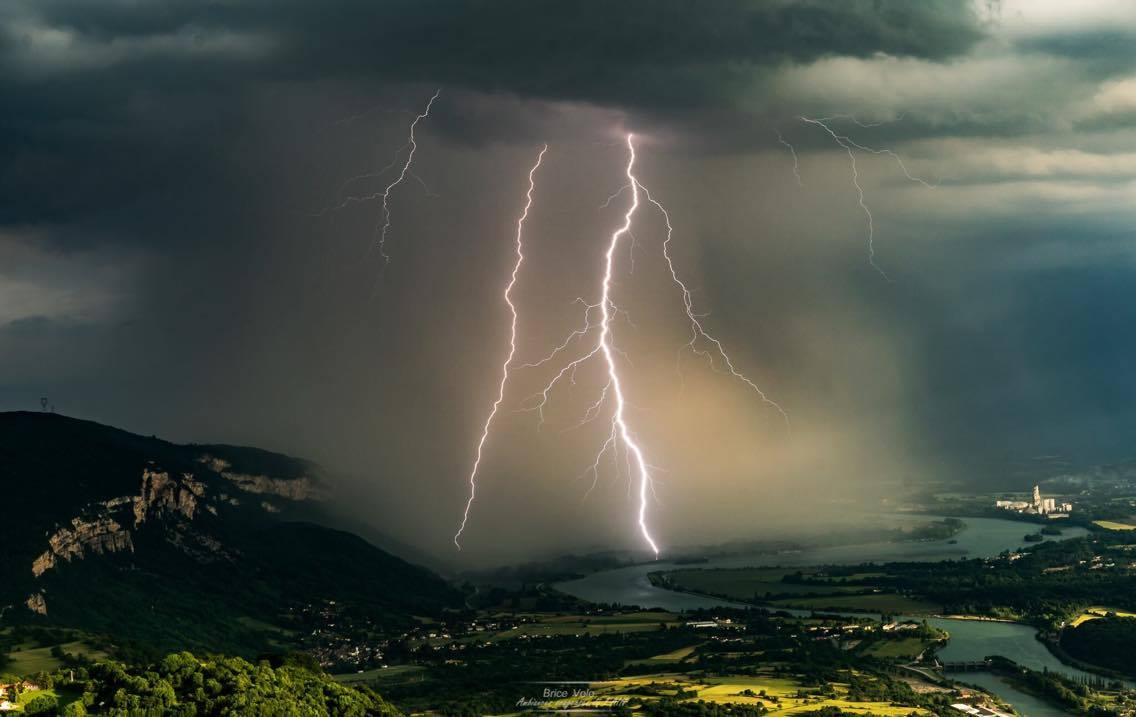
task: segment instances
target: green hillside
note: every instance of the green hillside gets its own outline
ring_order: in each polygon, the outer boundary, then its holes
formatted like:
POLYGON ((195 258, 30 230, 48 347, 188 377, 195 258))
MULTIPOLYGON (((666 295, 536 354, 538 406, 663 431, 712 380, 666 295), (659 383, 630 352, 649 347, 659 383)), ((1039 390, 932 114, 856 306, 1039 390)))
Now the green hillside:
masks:
POLYGON ((213 656, 200 657, 182 651, 145 666, 132 666, 110 661, 103 661, 39 676, 41 683, 21 693, 18 706, 30 714, 62 714, 66 717, 80 717, 84 715, 231 715, 394 716, 402 713, 368 687, 343 685, 335 681, 307 659, 279 658, 254 664, 240 658, 213 656))
POLYGON ((57 625, 87 630, 161 650, 192 649, 254 655, 287 642, 290 631, 306 629, 320 610, 342 612, 360 626, 412 624, 412 615, 435 615, 462 602, 459 593, 434 573, 395 557, 356 536, 304 520, 319 514, 319 503, 326 490, 317 466, 299 459, 250 448, 175 444, 53 414, 0 413, 0 490, 9 509, 3 513, 4 550, 0 551, 0 606, 9 605, 3 622, 57 625))

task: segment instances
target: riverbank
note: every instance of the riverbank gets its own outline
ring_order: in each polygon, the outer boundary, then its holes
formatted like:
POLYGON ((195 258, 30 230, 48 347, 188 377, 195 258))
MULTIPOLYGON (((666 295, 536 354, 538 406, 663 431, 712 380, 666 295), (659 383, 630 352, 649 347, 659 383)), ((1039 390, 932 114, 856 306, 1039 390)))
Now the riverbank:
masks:
MULTIPOLYGON (((1041 671, 1061 673, 1068 667, 1057 660, 1036 637, 1037 631, 1033 626, 1007 620, 974 615, 931 615, 919 616, 907 614, 895 617, 898 621, 927 619, 928 623, 946 634, 946 640, 933 647, 937 659, 946 662, 981 662, 991 654, 1008 653, 1041 671)), ((1064 710, 1059 704, 1020 688, 1001 677, 987 671, 966 673, 966 677, 945 675, 919 668, 915 672, 932 684, 969 683, 991 694, 1001 703, 1017 706, 1018 713, 1026 717, 1079 717, 1076 713, 1064 710)), ((651 585, 656 590, 691 601, 690 610, 717 607, 754 610, 792 615, 797 617, 828 616, 880 621, 882 614, 857 611, 802 610, 773 605, 728 600, 696 591, 672 589, 651 585)), ((1074 676, 1076 669, 1068 669, 1074 676)))
POLYGON ((1074 713, 1028 692, 1019 689, 1011 682, 991 672, 972 672, 958 678, 957 683, 980 689, 994 695, 1002 704, 1009 705, 1015 712, 1026 717, 1074 717, 1074 713))
MULTIPOLYGON (((946 639, 931 648, 937 659, 943 662, 979 662, 997 653, 996 644, 1003 650, 1029 662, 1035 669, 1027 669, 1028 674, 1078 682, 1086 678, 1104 680, 1105 676, 1074 659, 1050 649, 1051 645, 1033 625, 1005 619, 978 615, 904 615, 893 617, 898 621, 923 619, 946 634, 946 639), (1026 650, 1006 647, 1015 643, 1006 641, 1004 635, 994 635, 989 647, 971 633, 975 628, 1003 628, 1032 635, 1033 644, 1042 647, 1045 655, 1057 660, 1055 665, 1026 650)), ((963 676, 943 675, 931 680, 936 673, 918 669, 919 675, 932 682, 942 681, 973 685, 991 694, 1002 703, 1013 706, 1023 717, 1083 717, 1087 712, 1074 709, 1053 694, 1048 694, 1023 680, 1022 676, 1005 669, 973 672, 963 676)), ((884 615, 861 611, 803 610, 768 604, 730 601, 734 606, 805 617, 809 616, 836 615, 842 617, 882 620, 884 615)), ((720 597, 687 589, 659 587, 656 583, 658 589, 713 601, 723 601, 720 597)), ((1017 664, 1012 660, 1006 660, 1006 664, 1017 664)))
MULTIPOLYGON (((915 620, 922 619, 968 623, 993 623, 1016 626, 1023 629, 1034 631, 1034 638, 1048 649, 1049 653, 1065 666, 1103 677, 1124 680, 1124 676, 1080 661, 1068 655, 1058 644, 1046 639, 1044 633, 1027 623, 1001 618, 979 615, 923 613, 907 613, 895 617, 900 620, 907 618, 915 620)), ((880 620, 885 616, 878 612, 855 610, 829 610, 821 608, 799 608, 771 603, 738 601, 723 596, 691 590, 675 584, 659 581, 657 577, 661 575, 662 570, 648 575, 651 584, 660 589, 708 600, 715 600, 740 608, 765 610, 772 613, 783 612, 795 615, 838 615, 844 617, 861 617, 867 619, 880 620)), ((951 632, 947 628, 948 642, 951 632)))
POLYGON ((1071 655, 1061 647, 1059 639, 1038 631, 1037 639, 1045 645, 1054 656, 1064 663, 1086 672, 1095 674, 1104 679, 1115 680, 1129 684, 1134 684, 1132 676, 1081 660, 1071 655))
MULTIPOLYGON (((894 617, 898 620, 927 620, 934 626, 945 631, 949 639, 936 652, 947 652, 944 661, 970 662, 983 660, 987 657, 998 653, 992 651, 979 656, 968 650, 963 655, 957 650, 948 650, 955 635, 968 630, 960 630, 961 626, 972 623, 1011 626, 1016 629, 1031 632, 1034 641, 1044 647, 1049 655, 1056 659, 1057 666, 1042 661, 1037 669, 1064 674, 1069 667, 1074 678, 1078 671, 1089 677, 1116 679, 1129 683, 1125 677, 1075 659, 1070 656, 1049 640, 1034 626, 1021 622, 1000 618, 978 615, 905 613, 894 617)), ((719 606, 764 610, 771 613, 782 612, 797 616, 824 615, 880 620, 885 616, 877 612, 854 610, 803 609, 773 604, 732 600, 721 596, 699 592, 658 580, 664 571, 654 571, 647 576, 652 585, 658 589, 725 604, 719 606)), ((1029 654, 1020 652, 1014 653, 1019 657, 1029 654)), ((964 640, 970 635, 964 635, 964 640)))
POLYGON ((675 571, 654 571, 647 574, 647 578, 654 587, 672 592, 708 599, 713 599, 735 604, 763 608, 771 611, 784 610, 803 610, 831 614, 849 615, 858 614, 877 619, 884 614, 900 613, 909 616, 950 620, 1006 623, 1024 625, 1028 624, 1016 620, 986 615, 962 614, 947 614, 930 610, 915 610, 900 608, 892 610, 863 608, 847 606, 803 604, 793 604, 793 600, 807 600, 813 603, 821 602, 827 598, 852 600, 858 597, 869 598, 886 598, 888 594, 868 593, 851 593, 820 597, 778 598, 770 600, 743 600, 728 594, 695 589, 674 581, 670 577, 675 571))
MULTIPOLYGON (((787 554, 732 555, 724 558, 712 558, 699 566, 710 568, 843 566, 891 562, 936 562, 948 559, 989 558, 1021 548, 1022 524, 1015 521, 967 517, 966 526, 954 539, 939 541, 828 546, 787 554)), ((1037 628, 1004 619, 973 615, 935 615, 929 610, 926 615, 899 614, 898 619, 927 620, 932 626, 950 633, 951 639, 938 653, 941 660, 949 662, 982 662, 987 656, 1001 655, 1033 670, 1096 678, 1097 674, 1069 666, 1052 653, 1037 637, 1037 628)), ((555 588, 576 598, 596 603, 654 606, 677 612, 720 607, 772 610, 807 616, 819 611, 755 605, 749 602, 669 590, 652 584, 648 574, 684 567, 665 560, 648 564, 600 571, 575 580, 556 583, 555 588)), ((997 695, 1011 705, 1030 697, 999 682, 991 675, 991 686, 997 695)), ((1068 526, 1059 540, 1082 537, 1088 533, 1083 528, 1068 526)), ((1064 713, 1030 709, 1027 717, 1058 717, 1064 713)), ((826 611, 831 613, 872 618, 872 612, 826 611)))
POLYGON ((1017 624, 1026 624, 1011 619, 977 615, 948 614, 936 615, 932 616, 944 619, 966 621, 995 622, 1017 624))

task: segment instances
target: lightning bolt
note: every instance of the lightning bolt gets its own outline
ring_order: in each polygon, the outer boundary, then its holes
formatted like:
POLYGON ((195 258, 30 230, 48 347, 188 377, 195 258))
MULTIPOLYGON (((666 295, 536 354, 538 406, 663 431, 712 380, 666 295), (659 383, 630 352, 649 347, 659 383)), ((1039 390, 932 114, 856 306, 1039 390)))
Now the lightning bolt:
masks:
POLYGON ((415 133, 418 122, 428 116, 434 102, 440 94, 442 89, 438 88, 428 101, 422 113, 418 114, 411 123, 409 128, 408 151, 406 160, 398 177, 387 186, 382 193, 382 210, 383 222, 379 233, 378 250, 385 264, 389 264, 390 258, 385 249, 386 239, 391 226, 391 214, 389 204, 389 200, 392 190, 403 182, 410 170, 417 147, 415 133))
POLYGON ((801 177, 799 169, 799 159, 794 146, 786 140, 785 140, 779 130, 775 130, 777 135, 778 141, 788 149, 791 154, 793 161, 793 172, 799 187, 805 187, 801 177))
POLYGON ((778 411, 789 427, 789 416, 783 408, 767 396, 754 382, 739 371, 719 340, 707 331, 694 308, 692 293, 679 275, 670 252, 674 232, 669 212, 661 202, 655 199, 635 174, 636 153, 633 133, 626 136, 628 159, 625 172, 627 181, 600 206, 605 207, 630 189, 632 199, 621 224, 610 237, 604 257, 600 300, 592 304, 581 298, 575 300, 584 307, 583 324, 574 330, 547 355, 533 362, 522 364, 519 368, 538 368, 548 364, 588 336, 595 336, 595 342, 587 345, 579 354, 560 367, 543 388, 525 401, 535 399, 534 405, 522 405, 521 410, 538 412, 543 426, 545 409, 555 386, 565 379, 574 385, 577 369, 595 357, 602 357, 607 379, 597 400, 588 407, 580 421, 564 430, 572 430, 598 419, 605 404, 612 402, 611 428, 591 464, 581 477, 590 473, 594 479, 588 493, 595 487, 604 456, 611 452, 618 469, 621 450, 624 464, 637 485, 638 505, 636 520, 641 536, 658 558, 660 551, 648 525, 648 496, 654 494, 653 466, 646 459, 645 451, 636 440, 626 415, 627 402, 616 356, 628 359, 614 344, 612 326, 614 317, 627 314, 612 299, 612 284, 616 259, 623 237, 633 238, 632 225, 643 198, 657 209, 665 220, 667 231, 662 249, 672 280, 681 291, 685 315, 690 324, 691 338, 679 351, 679 356, 685 350, 706 358, 712 367, 733 377, 743 383, 764 402, 778 411))
POLYGON ((850 162, 852 183, 857 193, 859 206, 865 215, 867 224, 868 263, 886 280, 890 282, 890 276, 875 262, 874 235, 875 237, 874 221, 871 211, 865 199, 865 194, 859 179, 859 173, 854 150, 880 155, 887 155, 895 161, 907 179, 930 188, 937 186, 911 174, 898 154, 889 149, 878 149, 859 144, 847 135, 838 134, 826 123, 836 119, 847 119, 861 127, 874 127, 883 123, 863 123, 850 115, 834 115, 821 118, 799 117, 803 122, 820 127, 847 153, 850 162))
POLYGON ((353 183, 363 180, 382 176, 398 164, 398 157, 403 150, 407 150, 406 158, 397 177, 380 192, 347 196, 337 204, 312 215, 319 216, 340 210, 350 205, 381 200, 381 224, 376 226, 375 231, 379 238, 375 245, 385 265, 389 264, 390 258, 385 248, 386 240, 392 224, 390 205, 390 198, 394 189, 405 181, 408 176, 422 185, 428 196, 434 196, 424 182, 411 169, 417 146, 415 133, 418 123, 429 116, 433 104, 440 95, 440 88, 431 96, 422 112, 416 115, 409 127, 408 143, 398 150, 391 162, 380 170, 365 173, 350 178, 343 183, 340 189, 340 195, 353 183))
POLYGON ((623 237, 629 236, 633 218, 640 205, 639 184, 634 175, 635 153, 633 134, 628 134, 626 140, 629 156, 625 172, 628 183, 609 199, 608 204, 628 188, 632 192, 632 201, 624 216, 623 224, 611 234, 604 257, 600 301, 593 303, 577 299, 584 307, 584 325, 574 331, 548 355, 522 367, 541 367, 570 348, 575 341, 589 335, 596 335, 595 341, 586 352, 562 366, 545 387, 531 398, 540 398, 536 405, 520 409, 539 412, 543 425, 545 408, 554 387, 565 378, 574 383, 577 369, 595 357, 602 357, 606 368, 607 380, 599 399, 588 408, 584 418, 575 428, 598 418, 602 407, 610 397, 614 404, 610 433, 602 444, 590 469, 597 479, 600 462, 608 451, 614 451, 617 457, 621 446, 624 450, 629 470, 637 476, 639 501, 637 523, 642 536, 657 558, 660 551, 650 532, 647 522, 647 497, 653 490, 651 469, 627 422, 625 411, 627 403, 615 356, 626 357, 613 343, 612 326, 613 318, 621 313, 612 300, 612 283, 616 255, 623 237), (595 311, 599 311, 599 318, 592 318, 595 311))
POLYGON ((461 550, 460 539, 467 525, 471 508, 476 496, 477 476, 492 423, 503 401, 510 368, 516 353, 518 311, 512 299, 512 291, 516 284, 520 270, 524 261, 523 228, 533 203, 533 195, 535 188, 535 176, 549 147, 545 143, 528 175, 528 187, 524 208, 516 223, 515 246, 515 262, 508 282, 504 290, 503 297, 511 315, 509 349, 501 368, 501 376, 497 396, 485 421, 476 450, 476 456, 468 478, 470 491, 460 526, 453 538, 454 545, 461 550))
POLYGON ((673 236, 673 228, 669 212, 661 203, 653 198, 647 188, 635 179, 635 184, 642 190, 648 201, 658 209, 664 218, 666 226, 666 237, 662 244, 662 251, 673 282, 679 287, 682 295, 685 314, 690 324, 691 332, 690 340, 680 351, 685 349, 706 359, 715 368, 714 354, 698 347, 699 339, 704 340, 713 346, 715 353, 724 364, 726 373, 744 384, 759 397, 762 402, 779 412, 788 429, 790 425, 789 416, 785 409, 772 399, 750 379, 738 371, 720 341, 705 330, 700 317, 694 310, 692 293, 687 286, 678 275, 669 249, 673 236))
POLYGON ((600 305, 601 313, 601 325, 599 344, 607 366, 609 383, 615 403, 612 437, 618 435, 626 450, 634 459, 634 465, 639 481, 639 495, 638 524, 643 538, 658 558, 659 548, 651 535, 646 520, 648 492, 652 490, 652 480, 649 467, 640 446, 635 442, 624 415, 625 399, 611 343, 611 286, 615 253, 623 236, 629 234, 633 217, 640 205, 639 192, 640 186, 633 172, 636 157, 632 133, 626 137, 629 157, 626 169, 627 179, 631 186, 632 202, 625 215, 623 225, 612 234, 605 257, 604 272, 600 305))
POLYGON ((838 120, 847 120, 862 128, 872 128, 901 121, 906 117, 906 112, 902 112, 895 119, 875 122, 864 122, 858 119, 855 115, 844 113, 840 113, 815 119, 824 122, 828 122, 838 120))
MULTIPOLYGON (((679 357, 685 349, 707 361, 711 367, 717 371, 716 354, 725 366, 725 370, 720 372, 731 376, 740 381, 756 394, 764 403, 778 411, 789 429, 790 423, 787 411, 772 399, 750 379, 737 370, 719 339, 707 332, 702 322, 706 314, 697 314, 694 308, 692 292, 678 275, 670 249, 674 231, 669 212, 660 202, 653 197, 648 188, 637 178, 634 183, 652 205, 658 209, 664 219, 666 227, 666 237, 662 244, 662 252, 673 282, 681 291, 685 315, 690 323, 691 339, 679 349, 679 357), (714 346, 714 354, 698 347, 700 339, 714 346)), ((586 305, 585 326, 573 332, 553 353, 537 362, 525 366, 539 366, 548 361, 565 348, 568 342, 587 331, 592 325, 588 320, 587 311, 599 307, 586 305)), ((599 206, 604 209, 633 185, 629 183, 624 185, 599 206)), ((583 423, 587 422, 594 406, 585 415, 583 423)), ((792 146, 783 141, 792 151, 792 146)), ((794 161, 797 155, 793 150, 794 161)))

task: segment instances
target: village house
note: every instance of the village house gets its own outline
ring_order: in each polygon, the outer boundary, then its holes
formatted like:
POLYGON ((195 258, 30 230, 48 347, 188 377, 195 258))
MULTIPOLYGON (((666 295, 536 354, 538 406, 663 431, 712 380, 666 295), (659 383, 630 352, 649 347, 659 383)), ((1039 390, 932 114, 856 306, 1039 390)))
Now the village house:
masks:
POLYGON ((16 693, 23 695, 39 690, 41 688, 36 684, 26 680, 21 682, 8 684, 0 684, 0 712, 14 711, 18 705, 11 703, 12 696, 16 693))

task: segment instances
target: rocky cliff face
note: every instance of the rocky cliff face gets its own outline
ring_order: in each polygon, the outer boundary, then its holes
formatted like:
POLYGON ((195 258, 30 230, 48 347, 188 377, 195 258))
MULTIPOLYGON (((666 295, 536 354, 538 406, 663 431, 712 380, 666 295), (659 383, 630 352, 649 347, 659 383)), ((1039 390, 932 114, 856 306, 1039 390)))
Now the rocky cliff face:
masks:
MULTIPOLYGON (((222 544, 197 524, 203 512, 212 518, 219 517, 219 508, 240 506, 240 502, 223 491, 231 486, 248 493, 300 501, 323 498, 324 494, 310 477, 282 478, 233 472, 229 462, 211 455, 203 455, 197 460, 202 466, 201 477, 189 472, 171 473, 152 463, 143 470, 137 495, 124 495, 90 504, 66 526, 57 529, 48 537, 46 549, 31 563, 32 574, 38 579, 61 564, 101 555, 135 550, 134 533, 148 522, 159 521, 165 528, 164 539, 202 563, 227 556, 222 544)), ((27 607, 37 613, 46 614, 47 606, 43 591, 30 595, 26 602, 27 607)), ((266 501, 260 501, 261 510, 277 514, 281 509, 266 501)))
POLYGON ((28 597, 26 604, 27 608, 33 612, 42 615, 47 615, 47 606, 42 592, 37 592, 28 597))
POLYGON ((204 454, 197 460, 212 471, 218 474, 244 492, 282 497, 293 501, 322 500, 327 499, 327 492, 316 480, 308 476, 302 476, 294 478, 284 478, 236 472, 231 470, 231 465, 228 461, 209 454, 204 454))
POLYGON ((154 514, 171 513, 192 521, 197 511, 199 502, 205 497, 205 485, 190 473, 183 473, 180 478, 173 478, 166 472, 147 468, 143 472, 140 495, 133 498, 134 527, 137 527, 144 523, 149 515, 154 514))
POLYGON ((55 567, 59 559, 68 561, 83 559, 88 554, 102 554, 134 549, 131 534, 112 518, 104 518, 88 521, 81 518, 73 518, 70 528, 63 528, 51 535, 48 541, 50 547, 32 563, 32 572, 37 577, 55 567))
POLYGON ((0 528, 0 623, 12 618, 103 634, 165 651, 189 648, 254 656, 280 646, 278 628, 306 627, 305 609, 334 601, 361 621, 401 628, 417 623, 414 615, 435 616, 462 605, 462 595, 437 576, 372 546, 360 537, 325 525, 336 518, 332 507, 309 503, 325 495, 318 466, 306 460, 253 447, 216 444, 183 445, 50 413, 0 412, 0 486, 9 509, 0 528))

